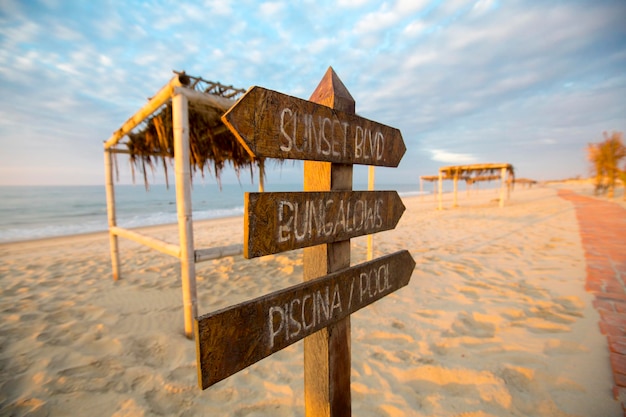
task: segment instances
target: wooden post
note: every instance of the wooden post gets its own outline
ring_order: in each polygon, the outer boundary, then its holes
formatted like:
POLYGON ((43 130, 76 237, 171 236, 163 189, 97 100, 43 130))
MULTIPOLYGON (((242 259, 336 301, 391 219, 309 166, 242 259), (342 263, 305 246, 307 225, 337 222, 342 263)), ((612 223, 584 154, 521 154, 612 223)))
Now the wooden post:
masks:
POLYGON ((503 167, 502 169, 501 167, 501 181, 500 194, 500 198, 499 205, 501 208, 504 207, 504 193, 505 193, 504 189, 506 185, 505 183, 505 179, 507 171, 507 169, 503 167))
MULTIPOLYGON (((368 171, 368 190, 373 191, 375 187, 374 183, 375 181, 375 166, 369 166, 368 171)), ((373 234, 369 234, 367 237, 367 260, 373 260, 373 234)))
POLYGON ((420 177, 420 199, 423 200, 423 179, 424 178, 420 177))
POLYGON ((188 99, 182 94, 176 94, 172 97, 175 170, 177 212, 179 232, 180 263, 184 317, 184 327, 186 338, 192 338, 194 318, 197 317, 197 303, 195 273, 194 251, 190 181, 190 163, 188 105, 188 99))
POLYGON ((443 180, 442 177, 442 173, 443 172, 439 171, 438 186, 438 209, 441 210, 443 209, 442 200, 442 184, 443 180))
POLYGON ((456 170, 454 176, 453 184, 454 190, 454 198, 453 207, 458 207, 457 201, 458 183, 458 174, 459 174, 458 170, 456 170))
POLYGON ((109 232, 110 248, 112 267, 113 278, 116 282, 120 276, 118 236, 112 232, 111 228, 116 227, 116 216, 115 203, 114 182, 112 164, 112 153, 107 149, 105 149, 104 154, 105 176, 105 185, 107 205, 107 212, 109 232))
POLYGON ((264 192, 264 178, 265 174, 264 165, 264 159, 260 159, 259 162, 259 192, 264 192))
MULTIPOLYGON (((351 416, 350 374, 351 370, 350 335, 350 320, 349 316, 336 323, 304 339, 305 393, 305 408, 306 416, 351 416)), ((303 265, 304 280, 309 281, 327 274, 350 267, 350 240, 304 248, 303 265)), ((352 165, 335 164, 326 162, 304 161, 304 191, 352 190, 352 165)), ((311 101, 350 113, 355 113, 355 102, 346 88, 330 66, 326 73, 311 97, 311 101)))

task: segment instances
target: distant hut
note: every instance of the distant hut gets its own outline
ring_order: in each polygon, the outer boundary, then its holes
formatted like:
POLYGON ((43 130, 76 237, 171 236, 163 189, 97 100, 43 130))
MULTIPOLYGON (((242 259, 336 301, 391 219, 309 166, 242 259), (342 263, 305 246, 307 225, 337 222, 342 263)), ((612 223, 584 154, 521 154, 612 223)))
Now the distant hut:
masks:
POLYGON ((504 207, 504 190, 508 182, 508 178, 514 179, 514 169, 512 165, 507 163, 487 163, 485 164, 477 164, 441 167, 439 170, 438 181, 438 186, 439 210, 443 209, 442 199, 443 187, 443 180, 453 180, 454 184, 454 201, 453 206, 457 207, 457 202, 458 180, 464 180, 468 185, 481 181, 486 181, 501 180, 500 195, 500 199, 499 203, 500 207, 504 207))
POLYGON ((534 185, 537 184, 537 181, 535 180, 524 178, 514 178, 512 181, 513 184, 520 184, 523 186, 530 188, 534 185))

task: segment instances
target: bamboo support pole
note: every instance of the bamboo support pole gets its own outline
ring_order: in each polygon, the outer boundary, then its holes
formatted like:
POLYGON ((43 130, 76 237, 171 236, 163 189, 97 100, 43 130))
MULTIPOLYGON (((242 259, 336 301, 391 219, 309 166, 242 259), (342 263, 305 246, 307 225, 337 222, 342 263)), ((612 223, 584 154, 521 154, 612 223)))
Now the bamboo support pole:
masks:
POLYGON ((179 229, 180 258, 180 265, 184 315, 184 327, 187 338, 193 338, 193 321, 197 314, 197 304, 194 251, 190 181, 190 161, 188 105, 188 98, 182 94, 177 94, 172 97, 173 111, 173 122, 176 192, 178 225, 179 229))
POLYGON ((458 185, 458 170, 456 170, 454 176, 453 180, 454 196, 453 207, 458 207, 457 201, 458 185))
POLYGON ((201 92, 182 86, 175 86, 172 90, 172 95, 184 94, 190 102, 206 104, 211 107, 217 108, 224 112, 231 108, 235 103, 236 101, 231 99, 201 92))
POLYGON ((243 244, 235 244, 226 246, 195 250, 195 262, 198 263, 211 260, 218 259, 230 256, 235 256, 243 254, 243 244))
POLYGON ((180 81, 178 75, 175 75, 169 82, 158 91, 156 95, 149 100, 145 105, 125 122, 120 129, 114 132, 110 139, 106 141, 104 145, 105 149, 108 149, 116 145, 119 141, 122 138, 149 116, 157 110, 171 98, 175 87, 179 87, 183 85, 180 81))
POLYGON ((438 186, 438 210, 442 210, 443 209, 442 196, 443 182, 442 173, 443 172, 439 171, 438 186))
POLYGON ((118 227, 110 227, 110 234, 128 239, 144 245, 161 252, 177 258, 180 256, 180 247, 176 245, 148 236, 142 234, 131 230, 118 227))
POLYGON ((502 169, 501 167, 501 181, 500 194, 500 198, 499 205, 501 208, 504 207, 504 195, 505 191, 504 189, 506 185, 505 182, 505 178, 507 173, 507 169, 503 167, 502 169))
POLYGON ((265 175, 264 160, 262 159, 260 160, 259 161, 259 192, 264 192, 264 179, 265 175))
POLYGON ((109 232, 110 248, 112 268, 112 272, 114 281, 118 280, 120 276, 119 255, 119 248, 117 235, 112 232, 112 228, 116 228, 116 216, 115 199, 112 155, 109 151, 105 150, 104 153, 105 177, 105 184, 107 207, 107 213, 109 232))
MULTIPOLYGON (((373 191, 375 187, 375 166, 368 166, 368 190, 373 191)), ((367 234, 367 260, 373 260, 373 234, 367 234)))

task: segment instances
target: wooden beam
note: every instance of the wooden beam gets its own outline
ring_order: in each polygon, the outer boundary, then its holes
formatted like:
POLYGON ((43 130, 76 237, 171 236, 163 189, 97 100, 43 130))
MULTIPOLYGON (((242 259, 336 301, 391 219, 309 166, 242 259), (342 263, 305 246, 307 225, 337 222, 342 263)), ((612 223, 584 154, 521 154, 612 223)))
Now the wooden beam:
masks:
POLYGON ((499 205, 501 208, 504 207, 504 201, 506 182, 507 168, 502 166, 501 171, 501 181, 500 194, 500 198, 499 205))
POLYGON ((230 256, 235 256, 243 254, 243 244, 235 244, 226 246, 195 250, 195 263, 198 263, 215 259, 218 259, 230 256))
POLYGON ((107 214, 109 230, 110 249, 112 268, 113 280, 116 281, 120 278, 119 255, 119 248, 117 235, 110 230, 116 227, 116 213, 115 200, 112 156, 111 152, 105 150, 104 154, 105 176, 105 186, 107 206, 107 214))
POLYGON ((179 230, 181 280, 182 284, 185 335, 189 338, 193 338, 193 330, 194 320, 197 316, 197 304, 194 251, 190 178, 190 159, 188 105, 188 98, 182 94, 177 94, 172 98, 173 110, 173 121, 175 168, 176 194, 178 226, 179 230))
POLYGON ((438 210, 442 210, 443 208, 442 199, 442 195, 443 179, 442 172, 440 169, 439 173, 438 184, 438 210))
MULTIPOLYGON (((305 412, 308 417, 328 417, 351 416, 350 376, 351 372, 350 333, 350 320, 349 316, 336 323, 304 339, 305 385, 305 412)), ((350 267, 350 240, 340 242, 320 245, 304 249, 303 264, 304 281, 308 281, 350 267)), ((352 165, 333 164, 328 162, 304 161, 304 191, 352 190, 352 165)), ((332 69, 330 67, 309 100, 343 111, 355 113, 355 101, 332 69)))
POLYGON ((111 235, 125 238, 144 245, 174 257, 179 257, 180 251, 179 246, 148 236, 142 234, 131 230, 114 226, 110 226, 110 231, 111 235))
POLYGON ((104 144, 104 148, 108 149, 117 144, 121 138, 122 138, 148 117, 171 99, 175 87, 179 87, 183 85, 179 79, 179 75, 175 75, 169 82, 158 91, 156 95, 149 100, 145 105, 125 122, 104 144))
POLYGON ((192 89, 184 87, 173 87, 173 94, 181 94, 185 95, 190 102, 203 104, 220 110, 224 112, 231 108, 237 101, 219 96, 196 91, 192 89))
POLYGON ((458 170, 456 171, 455 171, 453 180, 454 194, 454 198, 453 207, 458 207, 457 201, 458 185, 458 180, 459 174, 458 170))

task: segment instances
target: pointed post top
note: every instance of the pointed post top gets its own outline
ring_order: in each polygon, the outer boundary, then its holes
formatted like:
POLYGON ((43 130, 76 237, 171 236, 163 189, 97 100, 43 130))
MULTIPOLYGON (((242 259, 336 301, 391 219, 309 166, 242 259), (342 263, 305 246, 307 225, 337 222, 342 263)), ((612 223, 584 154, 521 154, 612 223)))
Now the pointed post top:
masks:
POLYGON ((355 113, 355 101, 343 83, 337 75, 332 67, 330 66, 315 90, 312 94, 309 100, 336 109, 349 113, 355 113))

